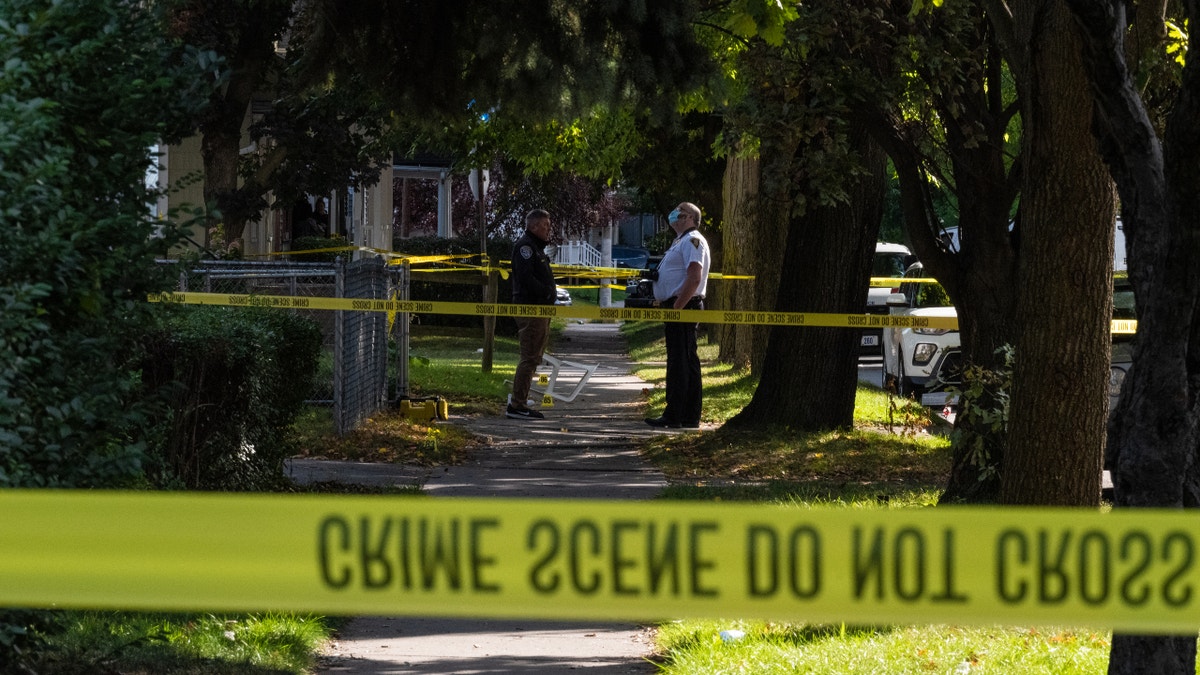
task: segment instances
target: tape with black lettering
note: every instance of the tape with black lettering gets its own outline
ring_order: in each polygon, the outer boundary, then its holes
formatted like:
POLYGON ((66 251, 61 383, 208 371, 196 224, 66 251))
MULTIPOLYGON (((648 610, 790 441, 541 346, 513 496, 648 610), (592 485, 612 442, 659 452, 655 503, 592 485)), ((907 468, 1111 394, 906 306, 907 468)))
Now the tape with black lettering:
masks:
MULTIPOLYGON (((421 266, 422 273, 455 272, 466 270, 478 271, 485 274, 495 272, 507 279, 511 270, 511 262, 507 260, 498 260, 498 266, 492 266, 485 254, 457 254, 417 255, 368 247, 347 245, 295 251, 269 252, 268 256, 300 256, 322 253, 366 253, 383 258, 392 266, 400 265, 421 266), (434 263, 440 267, 435 268, 423 267, 434 263), (479 258, 479 263, 466 262, 479 258)), ((605 267, 554 263, 552 268, 556 276, 598 279, 606 278, 617 279, 639 279, 642 270, 628 267, 605 267)), ((734 280, 753 280, 753 275, 724 274, 712 271, 709 275, 711 279, 734 280)))
POLYGON ((1132 632, 1193 633, 1200 622, 1200 537, 1191 512, 1138 510, 1104 513, 1065 509, 967 508, 872 510, 705 503, 413 498, 393 497, 8 490, 0 492, 0 606, 242 611, 275 609, 330 613, 622 620, 731 616, 808 622, 1087 625, 1132 632))
MULTIPOLYGON (((487 316, 538 316, 542 317, 611 320, 695 322, 699 323, 861 328, 926 328, 958 330, 957 318, 898 315, 698 310, 678 310, 659 308, 598 307, 586 305, 575 306, 384 300, 288 296, 226 294, 185 292, 148 295, 148 301, 225 306, 254 306, 284 309, 341 310, 487 316)), ((1134 334, 1137 328, 1137 320, 1112 320, 1111 327, 1112 334, 1134 334)))
POLYGON ((486 316, 537 317, 614 320, 696 322, 702 323, 824 327, 871 328, 885 327, 957 329, 957 320, 952 317, 928 317, 897 315, 701 310, 680 310, 657 308, 598 307, 586 305, 530 305, 499 303, 438 302, 259 295, 247 295, 185 292, 150 295, 149 301, 208 305, 253 306, 318 310, 340 310, 486 316))

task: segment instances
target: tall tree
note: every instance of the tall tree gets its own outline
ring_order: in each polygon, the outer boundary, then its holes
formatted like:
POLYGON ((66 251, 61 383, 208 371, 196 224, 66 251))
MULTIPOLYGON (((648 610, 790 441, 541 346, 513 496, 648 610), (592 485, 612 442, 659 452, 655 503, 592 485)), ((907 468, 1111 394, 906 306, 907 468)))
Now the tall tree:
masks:
MULTIPOLYGON (((1080 88, 1068 86, 1079 62, 1046 50, 1063 28, 1061 15, 1053 21, 1055 4, 991 6, 986 20, 978 5, 966 3, 917 14, 909 29, 917 40, 912 70, 922 87, 910 89, 909 101, 929 106, 929 114, 897 106, 884 112, 877 129, 897 168, 910 240, 928 271, 945 285, 957 308, 966 362, 992 371, 1003 367, 997 348, 1008 343, 1018 348, 1009 435, 982 426, 965 414, 956 432, 954 468, 943 500, 1092 504, 1099 499, 1098 435, 1106 404, 1103 376, 1107 369, 1107 296, 1111 257, 1111 195, 1086 135, 1087 119, 1078 115, 1080 88), (960 250, 950 251, 936 238, 940 231, 926 175, 937 176, 954 196, 959 212, 960 250), (1049 372, 1079 373, 1079 377, 1046 377, 1049 372), (1011 218, 1018 194, 1022 204, 1015 222, 1011 218), (1020 139, 1019 149, 1009 148, 1008 137, 1020 139), (939 126, 913 120, 940 119, 939 126), (1070 265, 1053 262, 1070 257, 1070 265)), ((979 398, 965 401, 967 407, 998 409, 1003 403, 987 390, 979 398)))
MULTIPOLYGON (((726 273, 749 276, 753 279, 722 285, 722 300, 731 310, 761 309, 775 306, 779 293, 794 199, 786 177, 798 152, 799 137, 789 130, 765 134, 758 141, 756 155, 746 155, 740 150, 729 150, 725 190, 726 273)), ((760 377, 767 360, 767 345, 772 331, 763 325, 729 324, 722 336, 721 359, 745 367, 760 377)))
MULTIPOLYGON (((960 3, 911 13, 902 23, 913 49, 896 51, 903 71, 911 73, 904 97, 892 98, 886 107, 864 110, 873 131, 893 160, 900 188, 900 205, 911 246, 925 266, 926 272, 941 281, 957 309, 963 356, 969 373, 996 372, 1004 368, 1001 346, 1016 344, 1019 238, 1010 224, 1019 191, 1022 162, 1014 139, 1020 139, 1015 93, 983 10, 977 3, 960 3), (945 245, 937 200, 939 190, 954 205, 960 245, 954 251, 945 245)), ((977 393, 967 389, 953 438, 955 463, 942 500, 946 502, 997 500, 1007 431, 982 422, 970 409, 993 411, 1003 407, 1000 392, 988 387, 977 393)))
MULTIPOLYGON (((727 135, 755 149, 762 165, 758 192, 751 201, 757 210, 754 230, 737 241, 755 238, 780 243, 771 250, 751 249, 780 271, 778 294, 761 287, 759 300, 771 299, 780 310, 858 313, 865 304, 870 264, 881 216, 886 169, 882 151, 866 133, 868 127, 853 121, 852 102, 874 101, 882 91, 895 91, 896 80, 880 81, 887 68, 874 62, 896 31, 887 19, 890 9, 872 4, 819 3, 798 5, 796 18, 784 26, 786 38, 777 48, 758 40, 740 56, 738 74, 747 90, 729 111, 727 135)), ((837 329, 788 329, 773 327, 768 337, 759 386, 751 403, 729 423, 735 426, 786 424, 800 429, 827 429, 852 425, 856 344, 853 332, 837 329), (800 381, 813 383, 811 387, 794 387, 800 381)))
POLYGON ((1015 80, 1022 106, 1022 176, 1020 213, 1018 219, 1021 255, 1018 267, 1018 315, 1020 319, 1005 466, 1001 474, 1001 501, 1015 504, 1098 505, 1106 413, 1115 193, 1091 134, 1093 115, 1079 50, 1080 43, 1065 5, 1057 0, 1022 0, 1008 3, 986 0, 988 14, 1015 80))
MULTIPOLYGON (((145 294, 170 289, 171 279, 152 262, 176 241, 171 224, 151 221, 146 205, 158 196, 146 187, 145 178, 154 161, 147 149, 163 140, 184 135, 208 93, 203 64, 213 57, 166 41, 150 8, 123 0, 6 0, 0 25, 0 58, 5 66, 0 88, 0 219, 6 237, 0 252, 0 488, 126 488, 140 483, 151 408, 137 391, 136 363, 130 345, 152 317, 145 294)), ((0 672, 34 672, 27 647, 38 635, 27 623, 37 618, 29 612, 0 610, 0 672)))
MULTIPOLYGON (((914 245, 961 302, 967 345, 983 363, 996 363, 992 348, 1009 341, 1018 347, 1015 425, 1019 447, 1010 471, 999 465, 989 493, 1017 502, 1095 503, 1099 498, 1098 423, 1103 420, 1108 278, 1112 266, 1104 242, 1110 238, 1112 200, 1087 137, 1088 117, 1079 115, 1078 87, 1068 86, 1079 61, 1048 56, 1044 45, 1055 45, 1062 21, 1034 21, 1055 7, 1053 3, 1027 3, 1012 15, 989 16, 991 33, 978 10, 954 15, 969 29, 952 54, 938 49, 938 40, 958 39, 952 22, 942 21, 941 32, 915 32, 890 5, 841 9, 805 3, 796 26, 811 22, 807 31, 789 25, 793 43, 803 49, 804 82, 839 92, 847 109, 835 111, 845 119, 852 111, 877 122, 880 108, 886 120, 875 126, 910 188, 905 190, 914 245), (952 176, 964 219, 967 255, 954 255, 937 244, 938 225, 924 174, 931 165, 902 133, 915 125, 906 121, 897 74, 909 72, 925 77, 929 91, 940 95, 930 110, 946 124, 939 141, 950 149, 942 176, 952 176), (1004 143, 1015 109, 1003 95, 1002 68, 992 52, 995 43, 1009 62, 1021 107, 1022 159, 1010 162, 1004 143), (904 69, 897 65, 916 40, 925 40, 918 62, 904 69), (1011 235, 1008 226, 1018 188, 1022 188, 1023 208, 1011 235), (1045 372, 1073 372, 1081 375, 1048 383, 1045 372), (823 52, 822 38, 833 33, 841 38, 835 48, 823 52), (840 65, 837 77, 823 77, 822 61, 840 65), (1065 439, 1053 453, 1038 438, 1065 439), (955 71, 954 54, 964 52, 966 71, 955 71), (849 20, 831 21, 837 10, 854 15, 849 20), (874 85, 852 88, 856 77, 869 79, 874 85), (1060 349, 1063 340, 1076 341, 1078 348, 1060 349), (1015 321, 1029 315, 1037 318, 1034 325, 1015 321), (1079 287, 1067 280, 1068 274, 1087 283, 1079 287), (1087 340, 1075 340, 1081 325, 1087 340), (1070 258, 1072 266, 1053 262, 1070 258)), ((804 98, 781 96, 794 109, 803 108, 804 98)), ((778 114, 766 117, 761 129, 788 117, 778 114)), ((959 475, 960 485, 980 477, 966 470, 959 475)), ((828 145, 819 158, 829 167, 828 145)), ((788 90, 772 81, 772 91, 788 90)))
MULTIPOLYGON (((708 5, 696 28, 721 66, 720 76, 714 79, 702 98, 691 98, 692 104, 714 109, 722 124, 713 146, 715 157, 724 157, 721 197, 708 203, 721 205, 719 236, 714 238, 714 263, 727 275, 747 276, 751 279, 719 280, 709 285, 713 307, 761 308, 774 306, 787 232, 788 215, 791 205, 787 181, 779 177, 786 175, 800 137, 785 125, 760 125, 752 101, 766 79, 759 77, 746 78, 742 69, 747 60, 759 59, 782 46, 787 25, 798 16, 793 3, 778 3, 761 0, 737 0, 708 5)), ((713 334, 720 345, 718 360, 759 373, 765 356, 769 327, 737 324, 716 326, 713 334)))
POLYGON ((219 226, 227 243, 239 241, 246 224, 267 208, 267 195, 272 192, 280 203, 288 203, 307 192, 321 193, 349 185, 374 182, 379 162, 388 155, 381 145, 386 111, 377 104, 379 100, 352 80, 303 83, 297 80, 294 64, 304 50, 306 36, 292 25, 296 3, 291 0, 255 0, 248 2, 197 0, 163 0, 169 14, 167 25, 171 35, 221 56, 222 84, 213 91, 199 125, 204 172, 203 191, 209 217, 204 240, 219 226))
MULTIPOLYGON (((749 156, 735 149, 728 154, 724 181, 724 245, 723 268, 727 273, 753 277, 719 286, 722 306, 734 309, 773 307, 778 293, 787 232, 787 214, 790 203, 785 194, 772 194, 766 191, 770 187, 780 191, 779 181, 762 184, 762 172, 772 172, 771 160, 795 155, 795 142, 792 138, 789 147, 777 148, 769 143, 760 147, 759 155, 749 156), (764 159, 769 165, 764 169, 764 159)), ((720 360, 750 370, 753 374, 761 375, 770 331, 760 325, 726 324, 720 330, 720 360)))
MULTIPOLYGON (((1138 3, 1136 17, 1127 16, 1125 3, 1068 1, 1082 36, 1084 62, 1097 113, 1095 129, 1101 150, 1119 190, 1126 236, 1128 268, 1137 301, 1138 329, 1131 368, 1109 427, 1105 465, 1112 471, 1117 508, 1197 508, 1200 504, 1200 324, 1197 320, 1200 284, 1200 63, 1188 58, 1165 119, 1154 109, 1155 89, 1146 90, 1147 74, 1169 68, 1163 19, 1167 2, 1138 3)), ((1196 636, 1114 635, 1109 670, 1113 674, 1140 673, 1190 674, 1196 672, 1196 636)), ((1200 5, 1190 0, 1181 4, 1187 26, 1200 22, 1200 5)))
POLYGON ((695 3, 683 0, 594 0, 532 3, 521 0, 452 0, 441 2, 362 0, 350 4, 336 0, 316 0, 306 3, 301 23, 307 44, 300 64, 311 82, 322 82, 330 72, 336 77, 356 77, 382 96, 391 110, 438 119, 479 111, 500 113, 512 119, 540 121, 582 114, 601 102, 641 103, 667 117, 675 113, 675 106, 662 106, 662 94, 700 85, 711 56, 697 43, 691 24, 696 12, 695 3))
MULTIPOLYGON (((867 287, 863 280, 869 275, 873 248, 882 214, 886 156, 862 127, 848 130, 848 148, 861 159, 864 169, 845 186, 847 200, 831 203, 815 202, 790 219, 784 260, 805 262, 781 275, 775 308, 780 311, 854 313, 866 303, 867 287)), ((790 427, 806 431, 852 427, 857 377, 857 332, 836 328, 774 328, 768 337, 763 371, 753 398, 747 406, 727 423, 732 427, 773 425, 784 421, 790 427), (811 354, 822 354, 820 359, 799 358, 811 354)))

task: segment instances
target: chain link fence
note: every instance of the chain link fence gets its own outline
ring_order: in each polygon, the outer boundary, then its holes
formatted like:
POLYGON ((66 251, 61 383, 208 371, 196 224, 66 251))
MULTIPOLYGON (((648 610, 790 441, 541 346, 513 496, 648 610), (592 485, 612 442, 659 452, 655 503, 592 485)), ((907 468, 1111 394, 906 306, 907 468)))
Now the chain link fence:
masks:
MULTIPOLYGON (((335 433, 344 435, 375 413, 407 394, 408 317, 404 313, 392 317, 382 312, 287 309, 311 317, 321 328, 326 349, 309 403, 332 406, 335 433), (389 319, 395 320, 392 333, 397 349, 389 349, 389 319), (396 376, 396 387, 389 392, 389 365, 396 376)), ((187 266, 179 272, 178 291, 195 292, 365 299, 408 299, 408 275, 405 268, 387 266, 382 259, 374 258, 348 262, 340 258, 333 262, 304 263, 285 261, 205 261, 187 266)))
MULTIPOLYGON (((380 312, 336 311, 334 322, 333 389, 336 395, 333 404, 335 428, 338 434, 346 433, 387 404, 388 315, 380 312)), ((383 261, 379 259, 365 259, 337 266, 336 285, 336 297, 373 300, 388 299, 389 288, 388 277, 383 261)))

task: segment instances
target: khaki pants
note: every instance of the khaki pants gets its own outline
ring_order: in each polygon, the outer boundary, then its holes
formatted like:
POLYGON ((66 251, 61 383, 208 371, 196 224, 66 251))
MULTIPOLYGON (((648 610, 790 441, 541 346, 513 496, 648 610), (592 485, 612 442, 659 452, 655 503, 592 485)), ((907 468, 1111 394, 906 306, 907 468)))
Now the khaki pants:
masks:
POLYGON ((517 408, 526 408, 533 376, 541 362, 548 341, 550 318, 541 318, 520 317, 515 319, 518 326, 518 333, 520 354, 514 378, 512 397, 512 405, 517 408))

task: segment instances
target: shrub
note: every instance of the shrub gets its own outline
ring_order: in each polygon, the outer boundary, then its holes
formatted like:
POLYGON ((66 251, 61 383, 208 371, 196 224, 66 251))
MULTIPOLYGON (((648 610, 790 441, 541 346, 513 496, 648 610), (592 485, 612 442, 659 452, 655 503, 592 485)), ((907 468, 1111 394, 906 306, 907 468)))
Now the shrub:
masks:
MULTIPOLYGON (((0 82, 0 206, 6 239, 0 250, 0 487, 105 487, 130 485, 140 479, 146 409, 137 399, 129 345, 151 311, 145 294, 170 288, 170 282, 152 263, 178 239, 170 223, 151 222, 146 205, 156 197, 145 185, 150 146, 184 135, 215 81, 201 66, 212 56, 167 43, 150 4, 118 0, 6 0, 0 45, 4 74, 0 82)), ((32 637, 28 613, 0 612, 0 670, 22 672, 32 637)))
POLYGON ((0 208, 6 228, 5 245, 0 248, 0 447, 0 487, 92 487, 125 485, 138 478, 142 447, 137 440, 146 415, 134 399, 135 381, 131 375, 128 344, 149 311, 145 294, 170 287, 152 261, 173 243, 170 225, 151 222, 145 205, 154 197, 144 184, 150 146, 186 129, 185 123, 203 101, 199 69, 178 67, 180 53, 162 41, 156 21, 136 3, 32 0, 8 1, 0 55, 6 65, 0 95, 0 208))
POLYGON ((216 307, 171 307, 162 328, 147 335, 142 377, 147 389, 161 401, 156 437, 149 450, 148 475, 156 485, 228 490, 266 489, 277 485, 282 476, 282 461, 290 454, 284 436, 312 389, 322 342, 319 326, 310 319, 282 310, 216 307))
POLYGON ((348 246, 348 242, 344 236, 339 235, 334 237, 301 237, 293 240, 291 246, 292 255, 288 256, 289 259, 299 262, 331 262, 340 255, 348 258, 349 254, 345 252, 324 251, 323 249, 340 248, 348 246), (299 253, 304 251, 320 251, 312 253, 299 253))

